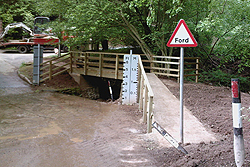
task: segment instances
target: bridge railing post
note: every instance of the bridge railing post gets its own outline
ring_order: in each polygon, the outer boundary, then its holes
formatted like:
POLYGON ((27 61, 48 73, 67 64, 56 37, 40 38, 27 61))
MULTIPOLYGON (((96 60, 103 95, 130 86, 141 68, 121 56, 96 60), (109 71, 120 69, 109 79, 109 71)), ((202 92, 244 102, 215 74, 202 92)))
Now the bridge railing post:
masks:
POLYGON ((119 55, 116 55, 116 59, 115 68, 115 79, 118 79, 119 71, 119 55))
POLYGON ((90 54, 85 52, 84 55, 84 75, 87 75, 88 61, 88 54, 90 54))
POLYGON ((103 54, 99 54, 99 77, 102 77, 103 61, 103 57, 104 55, 103 54))
POLYGON ((198 83, 199 71, 199 58, 197 56, 196 63, 196 83, 198 83))
POLYGON ((144 97, 143 102, 143 122, 146 123, 147 121, 148 106, 148 89, 146 85, 145 84, 143 96, 144 97))
POLYGON ((49 64, 49 80, 53 79, 52 78, 52 61, 50 61, 49 64))
POLYGON ((150 95, 149 100, 148 104, 149 102, 148 106, 149 104, 148 109, 148 113, 147 118, 148 116, 147 121, 147 133, 151 133, 152 131, 152 122, 153 112, 152 114, 153 106, 153 96, 151 96, 150 95))
POLYGON ((74 53, 70 52, 70 73, 74 72, 73 71, 73 54, 74 53))

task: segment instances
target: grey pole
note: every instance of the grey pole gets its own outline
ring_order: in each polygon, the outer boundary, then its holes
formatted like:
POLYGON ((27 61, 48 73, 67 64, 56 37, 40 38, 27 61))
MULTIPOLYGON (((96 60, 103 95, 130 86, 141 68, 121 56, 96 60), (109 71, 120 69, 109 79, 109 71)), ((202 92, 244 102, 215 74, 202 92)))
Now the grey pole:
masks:
POLYGON ((184 50, 182 46, 180 49, 180 61, 181 59, 180 64, 180 143, 183 143, 183 84, 184 68, 184 50))
POLYGON ((40 49, 40 44, 38 44, 38 77, 37 79, 38 83, 39 86, 40 82, 40 58, 41 54, 40 56, 41 47, 40 49))

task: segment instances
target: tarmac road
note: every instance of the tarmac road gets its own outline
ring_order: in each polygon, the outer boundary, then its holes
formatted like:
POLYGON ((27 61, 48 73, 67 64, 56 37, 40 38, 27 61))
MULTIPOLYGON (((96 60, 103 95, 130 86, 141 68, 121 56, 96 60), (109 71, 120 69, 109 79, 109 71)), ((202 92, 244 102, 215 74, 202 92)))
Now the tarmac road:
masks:
MULTIPOLYGON (((5 50, 0 50, 0 95, 13 94, 17 94, 21 93, 30 92, 31 91, 28 84, 20 79, 17 74, 17 70, 22 64, 23 63, 32 62, 33 60, 33 53, 23 54, 18 53, 17 51, 5 50)), ((46 52, 45 54, 44 52, 44 57, 50 56, 51 55, 55 53, 51 52, 46 52)))
POLYGON ((1 49, 0 54, 0 95, 15 94, 26 92, 30 92, 31 91, 28 84, 24 82, 18 77, 17 72, 18 66, 19 68, 22 63, 23 62, 32 61, 32 54, 24 54, 12 53, 8 51, 2 51, 1 49))

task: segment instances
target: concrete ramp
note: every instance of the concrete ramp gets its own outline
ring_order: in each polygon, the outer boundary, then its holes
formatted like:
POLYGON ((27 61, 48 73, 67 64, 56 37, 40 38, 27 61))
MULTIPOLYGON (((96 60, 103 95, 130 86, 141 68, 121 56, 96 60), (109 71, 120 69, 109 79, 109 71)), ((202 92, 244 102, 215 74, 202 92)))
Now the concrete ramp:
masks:
MULTIPOLYGON (((148 73, 147 76, 151 86, 154 93, 154 110, 153 108, 154 116, 154 121, 156 121, 169 133, 179 142, 180 140, 180 102, 169 90, 156 75, 152 73, 148 73)), ((194 116, 192 114, 185 106, 184 108, 184 143, 199 143, 203 141, 206 142, 215 141, 216 139, 214 133, 208 132, 199 120, 194 116)), ((163 141, 163 137, 160 134, 156 136, 163 141)), ((158 133, 154 128, 153 130, 153 134, 158 133)), ((164 143, 165 146, 167 142, 161 142, 159 143, 164 143)))

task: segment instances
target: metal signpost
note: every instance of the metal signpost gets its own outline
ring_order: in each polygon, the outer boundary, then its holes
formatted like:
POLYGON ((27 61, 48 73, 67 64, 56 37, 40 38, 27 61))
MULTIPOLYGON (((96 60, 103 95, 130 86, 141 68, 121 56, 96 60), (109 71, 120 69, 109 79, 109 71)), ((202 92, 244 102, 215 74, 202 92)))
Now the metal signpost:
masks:
POLYGON ((197 45, 197 43, 195 39, 183 19, 181 19, 178 24, 173 33, 167 44, 168 47, 181 47, 180 50, 180 91, 180 142, 183 143, 183 85, 184 67, 184 51, 183 47, 196 47, 197 45))
POLYGON ((123 75, 122 98, 122 104, 131 104, 136 103, 137 97, 137 90, 138 66, 138 55, 132 55, 132 51, 130 51, 130 55, 124 55, 123 75))

